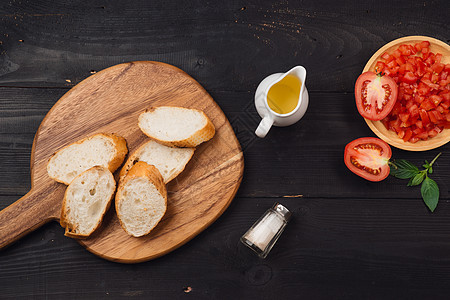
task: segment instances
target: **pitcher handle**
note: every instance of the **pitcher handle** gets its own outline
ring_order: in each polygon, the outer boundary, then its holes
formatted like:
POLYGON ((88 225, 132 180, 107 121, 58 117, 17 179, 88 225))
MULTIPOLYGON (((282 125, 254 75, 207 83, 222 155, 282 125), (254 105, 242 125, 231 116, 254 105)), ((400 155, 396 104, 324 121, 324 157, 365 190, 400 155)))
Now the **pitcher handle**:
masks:
POLYGON ((273 116, 269 115, 265 116, 261 121, 255 132, 256 135, 261 138, 264 138, 267 134, 274 122, 273 116))

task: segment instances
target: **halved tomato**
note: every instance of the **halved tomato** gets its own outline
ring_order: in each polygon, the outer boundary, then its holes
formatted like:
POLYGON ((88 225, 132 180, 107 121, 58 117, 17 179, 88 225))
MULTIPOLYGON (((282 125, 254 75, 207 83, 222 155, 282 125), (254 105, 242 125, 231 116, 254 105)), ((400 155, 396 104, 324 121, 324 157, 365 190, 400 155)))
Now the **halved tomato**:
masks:
POLYGON ((355 96, 357 108, 362 117, 367 119, 377 121, 386 117, 393 108, 397 98, 398 87, 395 81, 390 77, 386 75, 382 75, 381 73, 377 74, 373 72, 365 72, 358 77, 355 86, 355 96))
POLYGON ((390 171, 388 163, 392 153, 390 146, 385 142, 377 138, 369 137, 364 137, 355 140, 346 145, 344 155, 344 161, 349 170, 369 181, 380 181, 384 179, 389 175, 390 171))

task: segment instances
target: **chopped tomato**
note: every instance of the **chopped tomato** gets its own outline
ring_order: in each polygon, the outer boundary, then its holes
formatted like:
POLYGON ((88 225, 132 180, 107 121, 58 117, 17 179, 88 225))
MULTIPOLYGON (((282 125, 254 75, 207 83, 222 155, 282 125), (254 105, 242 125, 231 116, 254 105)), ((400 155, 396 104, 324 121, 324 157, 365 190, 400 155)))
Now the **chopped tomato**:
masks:
POLYGON ((424 85, 426 84, 419 83, 418 93, 421 95, 426 95, 430 92, 430 88, 427 86, 424 85))
POLYGON ((410 140, 410 139, 412 136, 412 131, 409 127, 405 132, 405 134, 403 138, 403 139, 405 142, 409 140, 410 140))
POLYGON ((393 59, 391 55, 387 53, 384 53, 382 56, 383 59, 388 62, 392 60, 393 59))
POLYGON ((428 136, 431 138, 435 136, 439 133, 436 129, 433 128, 433 129, 428 132, 428 136))
POLYGON ((444 116, 445 116, 448 111, 448 110, 443 107, 444 106, 438 105, 440 106, 436 107, 436 110, 441 114, 444 116))
POLYGON ((393 51, 384 53, 376 64, 376 70, 386 74, 390 74, 398 86, 397 99, 393 109, 382 121, 386 128, 395 132, 399 138, 412 143, 434 137, 445 129, 450 128, 450 64, 445 64, 442 54, 430 52, 430 41, 422 41, 413 45, 403 44, 393 51))
POLYGON ((412 54, 411 49, 409 45, 401 45, 399 48, 399 50, 403 56, 408 56, 412 54))
POLYGON ((380 120, 387 116, 391 111, 396 101, 398 89, 394 80, 388 76, 374 73, 375 72, 365 72, 358 77, 355 86, 355 96, 357 108, 360 114, 365 118, 371 120, 380 120))
POLYGON ((395 59, 398 65, 406 64, 405 63, 406 61, 403 56, 401 56, 395 59))
POLYGON ((422 120, 418 120, 416 123, 417 128, 415 129, 420 131, 416 131, 413 133, 417 134, 421 132, 422 132, 423 125, 423 121, 422 120))
POLYGON ((419 114, 419 109, 416 103, 413 104, 413 105, 408 108, 409 114, 410 112, 411 117, 416 118, 419 114))
POLYGON ((389 175, 390 169, 388 163, 392 153, 390 146, 385 142, 377 138, 369 137, 364 137, 355 140, 346 145, 344 155, 344 161, 349 170, 369 181, 380 181, 384 179, 389 175))
POLYGON ((409 83, 407 84, 412 84, 416 82, 418 78, 418 77, 414 75, 411 71, 408 71, 404 76, 402 79, 402 82, 409 83))
POLYGON ((431 110, 431 109, 435 108, 435 106, 433 102, 430 98, 428 98, 422 102, 420 106, 422 108, 426 110, 427 111, 431 110))
POLYGON ((420 109, 419 112, 420 118, 423 124, 423 125, 427 125, 430 121, 429 116, 428 118, 428 114, 425 109, 420 109))
POLYGON ((431 68, 433 71, 433 72, 438 74, 442 72, 444 69, 444 64, 440 63, 436 63, 432 65, 431 68))
POLYGON ((424 140, 428 139, 428 132, 425 131, 425 132, 420 133, 415 136, 418 138, 424 140))
POLYGON ((428 74, 424 74, 426 75, 421 79, 422 82, 432 89, 436 89, 436 90, 440 88, 439 84, 436 84, 431 81, 431 73, 427 73, 430 74, 430 78, 426 78, 424 77, 428 74))
POLYGON ((429 118, 432 123, 437 124, 439 123, 439 121, 443 120, 443 116, 437 111, 436 110, 432 110, 428 112, 429 118))
POLYGON ((400 112, 399 117, 401 121, 402 122, 404 123, 408 121, 410 115, 407 113, 401 113, 400 112))
POLYGON ((441 96, 437 95, 431 95, 429 98, 433 103, 435 107, 439 106, 439 105, 443 99, 441 96))

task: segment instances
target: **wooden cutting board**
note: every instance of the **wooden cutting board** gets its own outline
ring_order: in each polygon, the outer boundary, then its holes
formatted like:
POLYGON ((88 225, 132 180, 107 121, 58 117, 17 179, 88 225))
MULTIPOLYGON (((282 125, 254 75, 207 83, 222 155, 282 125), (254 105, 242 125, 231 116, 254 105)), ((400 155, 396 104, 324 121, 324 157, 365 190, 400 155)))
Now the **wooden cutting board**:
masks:
POLYGON ((67 92, 52 108, 42 122, 35 136, 31 157, 31 177, 32 187, 29 193, 0 212, 0 249, 51 220, 59 220, 62 201, 66 186, 50 179, 46 170, 46 164, 50 156, 60 148, 84 137, 99 132, 115 133, 127 139, 129 154, 149 139, 138 128, 137 123, 139 114, 151 106, 169 105, 195 108, 204 111, 215 125, 216 133, 213 139, 200 145, 196 150, 193 157, 181 174, 167 185, 168 195, 168 209, 162 220, 150 234, 144 237, 136 238, 127 235, 120 225, 113 204, 108 212, 101 227, 90 238, 79 241, 86 249, 103 258, 114 261, 126 263, 136 263, 156 258, 169 252, 186 243, 214 222, 228 207, 237 191, 242 179, 244 166, 242 150, 231 126, 223 112, 201 85, 183 71, 173 66, 158 62, 140 61, 117 65, 104 70, 86 79, 67 92))

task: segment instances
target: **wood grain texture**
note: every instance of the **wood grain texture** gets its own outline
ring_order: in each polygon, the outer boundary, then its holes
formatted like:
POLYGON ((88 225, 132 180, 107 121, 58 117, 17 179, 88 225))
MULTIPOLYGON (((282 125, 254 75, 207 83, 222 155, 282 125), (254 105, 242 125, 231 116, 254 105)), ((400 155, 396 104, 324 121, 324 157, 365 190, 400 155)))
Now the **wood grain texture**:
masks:
POLYGON ((0 2, 0 207, 4 208, 26 194, 30 188, 29 163, 33 138, 44 116, 60 97, 72 87, 95 72, 120 63, 138 60, 162 61, 183 69, 204 87, 225 113, 243 149, 245 161, 244 177, 236 197, 219 219, 185 245, 157 259, 137 264, 118 264, 99 258, 81 247, 77 241, 63 236, 64 230, 55 222, 50 222, 0 252, 0 287, 2 299, 108 299, 115 298, 183 299, 447 299, 450 292, 450 262, 449 258, 450 206, 450 144, 420 154, 393 148, 393 158, 406 158, 418 165, 442 152, 432 176, 440 185, 441 199, 435 212, 431 214, 421 200, 419 188, 406 187, 406 181, 389 178, 379 184, 370 183, 347 171, 342 160, 344 144, 360 136, 375 136, 356 111, 353 92, 355 80, 372 54, 388 42, 404 36, 417 35, 431 36, 448 43, 448 1, 390 1, 260 0, 211 1, 137 0, 133 1, 103 0, 82 1, 10 0, 0 2), (267 139, 256 139, 253 133, 259 121, 253 103, 254 91, 261 80, 271 73, 286 71, 294 65, 304 65, 308 72, 307 84, 311 99, 307 113, 300 122, 288 128, 272 128, 267 139), (239 242, 239 238, 260 215, 277 200, 294 212, 294 216, 267 259, 261 260, 239 242))
MULTIPOLYGON (((225 112, 242 147, 246 166, 244 173, 244 181, 238 191, 239 196, 248 198, 277 197, 300 194, 313 198, 331 198, 343 201, 348 198, 392 199, 419 197, 419 191, 406 187, 405 181, 390 177, 379 183, 370 183, 348 171, 345 166, 343 159, 345 145, 356 138, 374 135, 357 111, 353 93, 310 92, 310 102, 308 110, 302 120, 292 126, 284 128, 273 127, 265 139, 259 139, 253 134, 260 120, 253 103, 254 91, 240 92, 217 92, 212 92, 212 96, 225 112)), ((0 165, 4 166, 0 175, 0 195, 16 195, 17 199, 27 193, 30 188, 29 162, 32 138, 47 111, 66 91, 65 89, 32 89, 1 88, 0 101, 3 105, 4 115, 11 115, 11 119, 5 119, 4 134, 0 133, 0 165), (28 103, 34 105, 35 109, 21 109, 28 103), (12 99, 17 99, 18 109, 12 99)), ((393 159, 407 159, 419 166, 427 159, 429 161, 440 152, 444 152, 436 163, 435 172, 432 176, 440 185, 441 199, 450 199, 450 174, 444 170, 450 170, 450 161, 446 153, 450 151, 450 144, 437 149, 419 154, 393 148, 393 159)), ((0 203, 4 207, 12 203, 5 200, 0 203)))
POLYGON ((213 224, 183 247, 155 260, 131 265, 110 263, 95 256, 81 248, 74 240, 64 237, 62 228, 53 222, 27 236, 3 251, 0 257, 0 283, 5 300, 16 297, 55 298, 119 298, 133 295, 137 297, 157 299, 191 297, 197 299, 215 299, 246 298, 274 299, 278 297, 295 298, 299 295, 317 295, 322 299, 404 299, 413 294, 415 298, 426 299, 429 295, 443 300, 450 291, 450 280, 446 275, 450 270, 450 260, 447 254, 450 250, 450 243, 446 237, 450 224, 446 211, 450 209, 449 202, 441 203, 443 212, 431 217, 415 198, 392 200, 355 198, 342 201, 319 198, 293 198, 289 199, 269 198, 236 198, 222 216, 213 224), (280 201, 294 213, 282 236, 266 259, 261 260, 237 240, 265 210, 276 201, 280 201), (76 276, 68 287, 67 277, 76 276), (19 282, 23 283, 21 289, 14 288, 19 282), (184 292, 190 286, 191 292, 184 292))
POLYGON ((74 0, 57 4, 47 0, 40 0, 32 5, 25 1, 15 1, 3 6, 2 23, 5 27, 0 48, 0 86, 73 86, 94 71, 98 71, 121 62, 140 60, 162 61, 178 67, 190 74, 208 90, 255 90, 259 82, 269 74, 288 70, 295 65, 303 65, 308 71, 308 91, 343 91, 352 92, 356 76, 373 53, 389 41, 407 35, 426 35, 448 42, 447 18, 445 0, 425 2, 396 1, 396 6, 402 9, 382 9, 391 5, 389 1, 379 1, 377 6, 369 2, 347 3, 335 6, 324 0, 303 3, 247 1, 229 1, 219 4, 198 0, 180 3, 176 1, 154 2, 138 1, 130 5, 113 1, 103 1, 97 0, 86 3, 74 0))
POLYGON ((137 125, 137 116, 151 106, 169 105, 195 108, 205 112, 210 118, 217 130, 215 137, 210 142, 200 145, 183 173, 168 185, 168 209, 163 219, 150 235, 140 238, 132 238, 123 231, 115 214, 111 211, 100 229, 88 239, 80 241, 88 250, 100 256, 111 260, 130 263, 142 261, 158 257, 182 245, 203 230, 221 215, 230 203, 238 189, 243 174, 243 157, 240 146, 227 119, 219 107, 202 87, 183 71, 169 65, 155 62, 133 62, 109 68, 88 78, 65 94, 52 108, 40 125, 34 140, 31 161, 32 193, 36 197, 26 197, 0 213, 0 223, 2 227, 0 233, 2 247, 50 219, 59 219, 60 209, 50 209, 60 207, 62 199, 61 192, 65 189, 65 185, 57 184, 50 179, 46 171, 47 161, 55 151, 82 138, 99 132, 114 133, 126 139, 131 153, 147 140, 137 125), (37 223, 30 223, 28 215, 32 216, 38 214, 47 217, 37 223), (39 212, 21 207, 31 199, 33 207, 39 207, 39 212))
POLYGON ((51 182, 48 184, 39 184, 31 189, 31 191, 11 205, 0 211, 0 249, 6 246, 53 219, 60 214, 62 200, 64 196, 63 192, 56 190, 56 185, 51 182))

